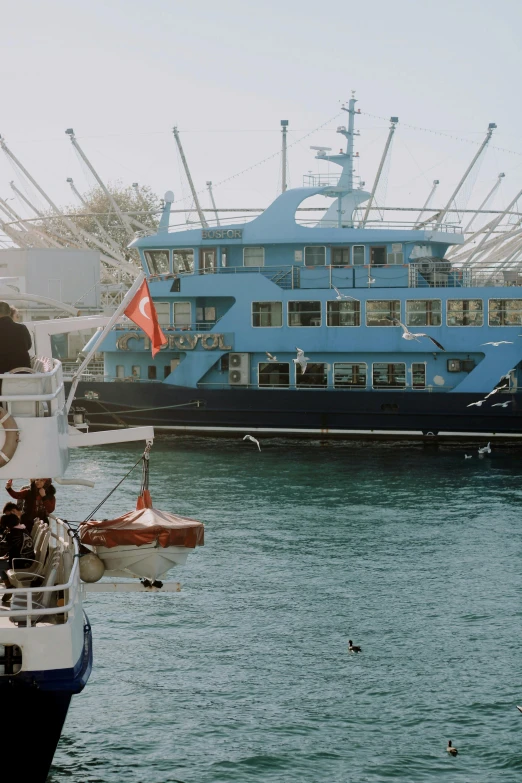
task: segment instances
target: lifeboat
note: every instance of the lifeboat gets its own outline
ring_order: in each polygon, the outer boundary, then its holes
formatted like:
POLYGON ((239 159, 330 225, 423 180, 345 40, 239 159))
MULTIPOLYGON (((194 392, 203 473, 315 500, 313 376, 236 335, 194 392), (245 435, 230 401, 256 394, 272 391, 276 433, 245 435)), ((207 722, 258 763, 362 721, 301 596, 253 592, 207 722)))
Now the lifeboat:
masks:
MULTIPOLYGON (((136 509, 114 519, 90 520, 81 524, 79 531, 81 543, 90 547, 101 560, 105 568, 104 575, 115 577, 136 577, 146 580, 153 584, 175 566, 184 565, 190 552, 196 547, 204 544, 204 524, 196 520, 153 508, 150 494, 147 488, 142 487, 137 503, 136 509)), ((148 480, 148 460, 146 466, 148 480)))

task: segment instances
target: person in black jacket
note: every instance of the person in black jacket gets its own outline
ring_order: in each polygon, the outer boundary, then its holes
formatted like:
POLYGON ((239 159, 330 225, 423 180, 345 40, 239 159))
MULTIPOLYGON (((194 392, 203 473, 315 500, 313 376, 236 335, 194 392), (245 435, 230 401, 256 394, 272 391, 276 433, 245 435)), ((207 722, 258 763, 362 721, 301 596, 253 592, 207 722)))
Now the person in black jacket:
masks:
POLYGON ((32 346, 31 337, 29 331, 25 325, 21 323, 15 323, 11 316, 11 306, 5 302, 0 301, 0 374, 6 373, 18 367, 31 367, 29 350, 32 346))

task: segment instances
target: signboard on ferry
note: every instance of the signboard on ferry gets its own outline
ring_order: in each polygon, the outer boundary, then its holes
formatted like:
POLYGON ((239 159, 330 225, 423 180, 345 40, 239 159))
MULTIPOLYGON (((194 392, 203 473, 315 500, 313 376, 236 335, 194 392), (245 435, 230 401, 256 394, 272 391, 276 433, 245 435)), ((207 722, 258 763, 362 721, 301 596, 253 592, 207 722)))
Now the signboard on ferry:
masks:
POLYGON ((232 239, 242 239, 242 229, 212 229, 208 230, 202 230, 202 240, 232 239))

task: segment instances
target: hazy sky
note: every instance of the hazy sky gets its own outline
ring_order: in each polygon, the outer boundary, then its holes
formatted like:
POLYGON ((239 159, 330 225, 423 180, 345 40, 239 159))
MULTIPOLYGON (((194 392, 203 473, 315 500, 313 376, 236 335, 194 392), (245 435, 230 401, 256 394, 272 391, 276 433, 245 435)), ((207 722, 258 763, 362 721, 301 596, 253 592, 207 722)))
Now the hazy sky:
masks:
MULTIPOLYGON (((204 190, 206 179, 218 183, 280 150, 279 120, 290 120, 290 144, 324 123, 326 127, 289 149, 290 185, 301 185, 304 172, 318 170, 309 144, 339 147, 340 106, 355 89, 361 111, 358 144, 361 176, 371 185, 389 125, 380 117, 399 116, 386 200, 388 204, 418 204, 425 200, 432 179, 441 179, 439 205, 448 197, 491 121, 499 125, 492 144, 512 152, 490 149, 479 173, 473 200, 476 204, 503 170, 507 175, 497 204, 506 203, 522 186, 522 109, 517 90, 521 69, 522 3, 511 0, 374 1, 370 2, 291 0, 266 0, 260 3, 198 0, 2 0, 0 4, 2 30, 0 131, 10 147, 58 204, 74 201, 64 179, 72 176, 81 191, 92 185, 63 131, 72 126, 83 148, 105 180, 147 183, 160 195, 171 188, 179 200, 187 194, 170 128, 177 123, 197 188, 204 190), (410 129, 408 125, 444 132, 461 140, 410 129)), ((280 161, 278 157, 214 189, 216 200, 222 206, 266 206, 278 191, 280 161)), ((12 169, 0 155, 0 197, 11 196, 12 169)))

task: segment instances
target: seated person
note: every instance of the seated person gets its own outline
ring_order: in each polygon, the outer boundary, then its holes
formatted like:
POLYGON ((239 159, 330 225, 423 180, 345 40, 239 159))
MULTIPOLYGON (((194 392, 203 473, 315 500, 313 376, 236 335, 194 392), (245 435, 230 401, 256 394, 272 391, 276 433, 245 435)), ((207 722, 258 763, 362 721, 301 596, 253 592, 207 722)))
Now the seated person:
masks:
MULTIPOLYGON (((28 568, 35 559, 35 554, 32 539, 18 515, 12 512, 4 514, 0 517, 0 550, 1 562, 0 569, 1 577, 6 588, 13 587, 7 576, 6 571, 13 567, 13 560, 17 560, 16 565, 19 568, 28 568)), ((4 605, 10 601, 11 595, 4 595, 1 600, 4 605)))

